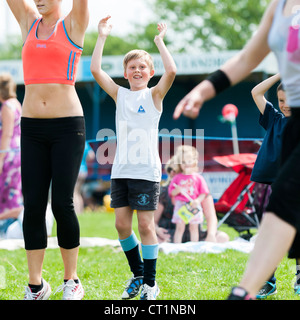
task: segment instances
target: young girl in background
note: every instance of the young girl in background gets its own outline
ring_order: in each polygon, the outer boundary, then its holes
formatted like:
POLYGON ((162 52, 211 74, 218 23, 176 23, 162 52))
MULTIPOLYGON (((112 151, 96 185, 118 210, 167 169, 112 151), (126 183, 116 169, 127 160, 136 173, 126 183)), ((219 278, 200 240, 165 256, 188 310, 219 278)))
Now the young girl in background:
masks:
POLYGON ((193 209, 196 209, 197 213, 189 221, 190 240, 195 242, 199 240, 199 226, 203 221, 203 214, 201 204, 202 201, 209 193, 207 185, 203 177, 198 172, 198 159, 199 155, 197 149, 191 146, 185 146, 183 145, 176 150, 175 158, 179 166, 179 172, 172 180, 169 186, 169 195, 173 198, 174 206, 174 211, 172 221, 176 226, 174 237, 174 243, 181 243, 183 234, 185 229, 185 223, 179 214, 179 210, 189 202, 193 209))

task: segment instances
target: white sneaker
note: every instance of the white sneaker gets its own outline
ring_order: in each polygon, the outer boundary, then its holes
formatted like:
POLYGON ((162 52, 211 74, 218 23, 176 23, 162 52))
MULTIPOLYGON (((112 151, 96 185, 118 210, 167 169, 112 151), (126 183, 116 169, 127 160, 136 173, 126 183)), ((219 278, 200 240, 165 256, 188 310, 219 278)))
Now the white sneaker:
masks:
POLYGON ((42 278, 43 287, 39 292, 35 293, 32 292, 29 286, 27 286, 25 287, 25 291, 24 300, 48 300, 49 297, 51 293, 51 288, 49 284, 43 279, 42 278))
POLYGON ((69 280, 58 288, 55 293, 56 293, 59 291, 63 290, 63 295, 62 300, 82 300, 84 295, 84 290, 80 281, 78 279, 79 283, 77 283, 72 279, 71 279, 69 280))
POLYGON ((141 293, 140 300, 156 300, 156 297, 159 295, 160 291, 156 282, 155 281, 155 285, 152 287, 146 284, 143 284, 142 290, 141 293))

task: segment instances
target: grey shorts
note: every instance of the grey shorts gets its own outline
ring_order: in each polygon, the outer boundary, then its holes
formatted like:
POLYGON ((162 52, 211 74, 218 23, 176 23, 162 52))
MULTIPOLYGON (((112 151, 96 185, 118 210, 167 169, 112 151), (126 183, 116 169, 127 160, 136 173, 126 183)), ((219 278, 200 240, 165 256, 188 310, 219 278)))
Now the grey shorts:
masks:
POLYGON ((156 210, 158 205, 160 192, 160 183, 145 180, 135 179, 111 179, 111 208, 117 208, 129 206, 134 210, 140 210, 151 211, 156 210))

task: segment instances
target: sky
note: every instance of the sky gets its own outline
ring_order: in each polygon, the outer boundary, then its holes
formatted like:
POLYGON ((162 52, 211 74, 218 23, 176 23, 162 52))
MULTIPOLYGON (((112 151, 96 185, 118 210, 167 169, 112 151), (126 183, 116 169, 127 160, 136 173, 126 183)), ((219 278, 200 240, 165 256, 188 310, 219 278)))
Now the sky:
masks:
MULTIPOLYGON (((109 14, 112 16, 111 21, 113 28, 111 34, 122 36, 130 32, 134 32, 134 23, 145 24, 149 21, 151 14, 147 9, 145 0, 89 0, 90 20, 88 31, 97 30, 97 27, 99 20, 109 14)), ((7 35, 16 34, 20 33, 19 27, 14 17, 10 11, 5 0, 0 0, 0 42, 4 42, 7 35)), ((72 0, 63 0, 63 9, 64 13, 68 13, 70 11, 72 4, 72 0)), ((33 0, 27 0, 31 4, 35 6, 33 0)))

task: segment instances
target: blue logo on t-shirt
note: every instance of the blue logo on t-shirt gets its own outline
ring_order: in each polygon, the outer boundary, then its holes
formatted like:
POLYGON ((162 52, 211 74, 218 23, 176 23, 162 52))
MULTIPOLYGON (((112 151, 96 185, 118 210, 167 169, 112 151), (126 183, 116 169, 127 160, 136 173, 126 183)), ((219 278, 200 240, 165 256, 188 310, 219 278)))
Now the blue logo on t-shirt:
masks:
POLYGON ((145 113, 145 110, 141 104, 138 110, 138 113, 145 113))

